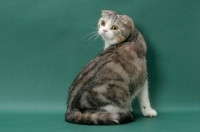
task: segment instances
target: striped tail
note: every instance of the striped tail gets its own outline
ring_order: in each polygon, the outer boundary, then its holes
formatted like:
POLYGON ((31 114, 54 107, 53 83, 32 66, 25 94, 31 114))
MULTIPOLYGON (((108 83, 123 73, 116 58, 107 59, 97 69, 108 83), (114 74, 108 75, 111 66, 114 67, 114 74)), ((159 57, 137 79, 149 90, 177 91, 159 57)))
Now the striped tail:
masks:
POLYGON ((132 112, 124 113, 116 113, 106 112, 82 113, 78 111, 73 112, 69 111, 65 115, 65 120, 68 122, 78 124, 96 125, 110 125, 123 124, 131 122, 134 120, 134 117, 132 112))

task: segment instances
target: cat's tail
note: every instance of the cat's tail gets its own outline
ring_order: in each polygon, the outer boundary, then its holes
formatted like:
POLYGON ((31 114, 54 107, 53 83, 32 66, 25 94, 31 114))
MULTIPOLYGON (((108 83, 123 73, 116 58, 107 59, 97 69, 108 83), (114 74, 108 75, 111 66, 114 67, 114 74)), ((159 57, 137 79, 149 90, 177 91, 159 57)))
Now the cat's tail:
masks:
POLYGON ((97 125, 110 125, 123 124, 131 122, 134 120, 134 117, 132 112, 124 113, 119 113, 103 112, 96 112, 86 113, 82 113, 78 111, 72 112, 72 111, 65 113, 65 120, 71 123, 80 124, 97 125))

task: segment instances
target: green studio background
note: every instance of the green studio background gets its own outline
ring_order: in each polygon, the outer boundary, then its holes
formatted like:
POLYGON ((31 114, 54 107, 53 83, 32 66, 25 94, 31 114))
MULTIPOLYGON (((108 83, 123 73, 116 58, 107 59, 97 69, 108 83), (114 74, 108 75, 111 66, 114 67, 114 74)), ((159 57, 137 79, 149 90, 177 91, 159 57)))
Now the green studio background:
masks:
POLYGON ((180 0, 150 0, 120 0, 118 1, 110 0, 33 0, 1 0, 0 3, 0 132, 51 131, 67 131, 71 132, 80 131, 113 131, 117 132, 124 131, 157 131, 161 132, 176 131, 190 131, 195 132, 200 131, 199 121, 200 123, 200 80, 200 56, 199 52, 200 46, 200 0, 194 0, 186 1, 180 0), (71 124, 64 122, 64 118, 68 89, 74 79, 84 66, 99 53, 103 50, 103 42, 100 37, 95 41, 92 39, 88 41, 90 32, 95 31, 92 27, 96 27, 102 9, 110 9, 131 16, 134 20, 135 24, 144 36, 146 40, 148 48, 148 55, 147 53, 150 91, 150 97, 152 105, 158 112, 158 117, 150 119, 142 116, 136 100, 133 104, 136 115, 136 121, 132 123, 118 126, 88 126, 71 124))

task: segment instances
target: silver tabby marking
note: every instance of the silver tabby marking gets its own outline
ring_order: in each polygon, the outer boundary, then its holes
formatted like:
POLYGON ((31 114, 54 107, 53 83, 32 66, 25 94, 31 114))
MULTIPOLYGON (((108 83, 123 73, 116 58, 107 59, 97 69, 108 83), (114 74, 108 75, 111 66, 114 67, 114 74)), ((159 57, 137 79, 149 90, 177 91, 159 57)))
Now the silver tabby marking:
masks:
MULTIPOLYGON (((98 23, 98 31, 99 35, 101 35, 105 42, 105 50, 101 53, 88 64, 80 73, 74 81, 70 88, 67 105, 68 108, 65 116, 65 120, 72 123, 85 124, 121 124, 130 122, 134 120, 134 117, 131 105, 132 99, 140 94, 139 100, 141 105, 142 111, 145 116, 156 116, 157 114, 144 99, 146 92, 142 92, 144 87, 147 85, 147 78, 146 57, 145 59, 146 51, 146 45, 142 35, 136 28, 131 18, 126 15, 122 15, 112 11, 107 10, 102 12, 102 16, 98 23)), ((148 100, 148 93, 147 95, 147 102, 148 100)))

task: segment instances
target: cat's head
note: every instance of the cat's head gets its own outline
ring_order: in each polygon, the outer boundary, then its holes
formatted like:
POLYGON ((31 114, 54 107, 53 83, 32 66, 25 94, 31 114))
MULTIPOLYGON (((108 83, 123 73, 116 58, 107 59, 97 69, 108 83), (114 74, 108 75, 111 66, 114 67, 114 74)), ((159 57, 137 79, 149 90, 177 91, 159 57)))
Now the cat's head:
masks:
POLYGON ((109 47, 111 45, 123 42, 124 41, 129 37, 134 30, 135 27, 133 22, 131 18, 130 17, 126 15, 122 15, 117 13, 114 11, 106 10, 102 10, 102 16, 99 20, 98 23, 98 32, 101 36, 105 42, 105 48, 109 47))

